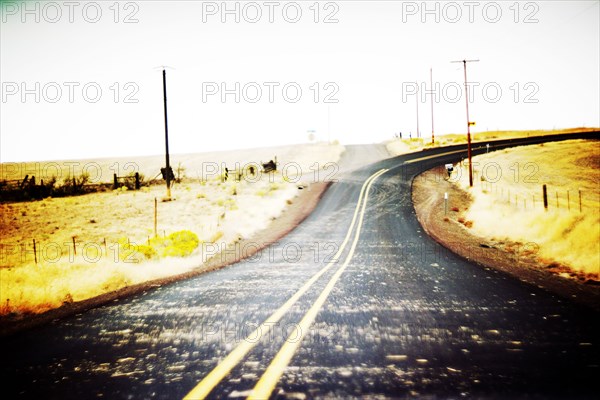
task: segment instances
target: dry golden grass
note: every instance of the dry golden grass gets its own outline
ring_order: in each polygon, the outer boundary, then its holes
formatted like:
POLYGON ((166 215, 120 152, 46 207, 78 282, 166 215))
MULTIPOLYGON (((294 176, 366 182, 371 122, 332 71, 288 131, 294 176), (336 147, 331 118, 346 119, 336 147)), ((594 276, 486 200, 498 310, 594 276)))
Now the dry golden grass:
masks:
MULTIPOLYGON (((65 198, 48 198, 40 201, 0 204, 0 315, 11 313, 40 313, 73 301, 80 301, 134 284, 186 272, 200 267, 220 250, 241 238, 249 238, 254 233, 263 229, 291 203, 299 190, 296 181, 277 172, 273 174, 262 174, 260 180, 222 181, 219 175, 202 182, 174 185, 172 192, 175 201, 160 202, 165 193, 165 186, 155 186, 136 191, 119 190, 65 198), (148 260, 139 252, 129 251, 126 243, 145 245, 154 235, 154 198, 158 199, 158 234, 162 236, 185 229, 197 234, 201 244, 188 258, 172 257, 148 260), (36 240, 38 260, 36 265, 33 253, 33 239, 36 240), (76 256, 73 249, 73 237, 75 237, 76 256)), ((344 147, 314 145, 280 152, 287 155, 287 160, 308 169, 313 160, 323 166, 325 162, 336 162, 344 147)), ((227 156, 242 161, 252 153, 227 156)), ((197 159, 207 159, 206 154, 197 159)))
MULTIPOLYGON (((0 304, 5 307, 8 299, 10 311, 39 312, 61 305, 63 301, 79 301, 132 284, 184 272, 200 265, 215 253, 215 248, 201 249, 185 265, 171 261, 146 261, 135 252, 124 249, 118 242, 128 241, 133 244, 144 245, 154 236, 154 198, 164 196, 164 187, 153 187, 148 190, 90 194, 84 196, 0 205, 4 218, 1 227, 4 250, 0 272, 0 304), (37 241, 38 263, 33 258, 33 238, 37 241), (77 255, 73 251, 73 235, 76 243, 77 255)), ((267 178, 257 183, 222 183, 214 180, 203 185, 197 184, 175 186, 172 193, 177 200, 170 202, 158 202, 158 232, 161 236, 186 228, 196 233, 202 242, 215 243, 220 248, 265 227, 271 219, 277 217, 297 191, 296 185, 284 182, 278 175, 278 189, 274 190, 267 178), (238 194, 232 195, 233 186, 238 194)))
MULTIPOLYGON (((466 219, 473 221, 472 229, 477 233, 488 238, 499 240, 506 238, 514 242, 533 243, 539 247, 538 256, 548 264, 559 263, 567 266, 576 271, 600 277, 600 191, 600 144, 596 141, 575 140, 530 146, 524 146, 473 157, 474 177, 474 186, 470 191, 474 202, 466 214, 466 219), (549 209, 544 211, 542 198, 542 184, 547 184, 549 209), (581 213, 579 207, 579 190, 582 195, 581 213)), ((468 167, 458 165, 452 177, 463 188, 468 189, 468 167)))
MULTIPOLYGON (((517 138, 522 138, 534 136, 542 136, 560 134, 575 133, 599 131, 599 128, 582 128, 573 128, 553 130, 534 130, 512 131, 489 131, 478 133, 472 133, 472 141, 475 142, 506 139, 517 138)), ((445 145, 466 143, 467 139, 465 133, 459 133, 455 134, 447 134, 439 137, 442 146, 445 145)))
MULTIPOLYGON (((386 143, 388 151, 393 155, 399 155, 434 147, 439 147, 460 144, 465 144, 467 141, 466 133, 448 134, 440 135, 435 137, 435 146, 432 146, 430 137, 407 139, 396 139, 386 143)), ((570 129, 550 130, 503 131, 490 131, 478 133, 472 133, 472 141, 476 142, 516 138, 523 138, 533 136, 542 136, 569 133, 575 133, 596 131, 600 130, 599 128, 568 128, 570 129)))

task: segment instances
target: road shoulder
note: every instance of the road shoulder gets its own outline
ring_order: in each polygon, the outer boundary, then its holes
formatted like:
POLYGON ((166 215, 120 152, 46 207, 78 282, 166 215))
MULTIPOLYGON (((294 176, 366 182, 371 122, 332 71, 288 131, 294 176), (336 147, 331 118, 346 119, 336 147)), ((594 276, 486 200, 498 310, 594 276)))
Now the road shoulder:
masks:
POLYGON ((439 243, 460 256, 485 267, 495 269, 561 297, 596 310, 600 312, 600 286, 581 280, 575 275, 570 278, 565 278, 556 274, 562 270, 557 264, 544 264, 536 257, 536 247, 534 243, 522 243, 505 240, 501 241, 493 241, 474 235, 469 229, 470 221, 464 219, 464 213, 469 207, 471 200, 468 194, 442 178, 445 173, 443 166, 421 174, 414 179, 412 186, 412 198, 418 220, 428 234, 439 243), (447 192, 449 200, 446 208, 444 197, 447 192))

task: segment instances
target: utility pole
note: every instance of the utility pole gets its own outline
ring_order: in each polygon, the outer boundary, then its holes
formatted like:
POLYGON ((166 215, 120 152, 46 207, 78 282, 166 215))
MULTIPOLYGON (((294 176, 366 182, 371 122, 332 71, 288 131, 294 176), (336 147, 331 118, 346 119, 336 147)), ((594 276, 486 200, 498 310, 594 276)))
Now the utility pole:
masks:
POLYGON ((163 82, 164 108, 164 114, 165 136, 166 160, 166 170, 165 177, 167 190, 167 194, 166 199, 171 201, 171 190, 170 186, 171 182, 171 174, 169 150, 168 131, 167 106, 167 100, 166 77, 166 70, 164 69, 162 70, 163 82))
POLYGON ((418 83, 417 83, 416 102, 416 122, 417 126, 416 129, 416 135, 418 139, 420 137, 419 126, 419 94, 418 83))
POLYGON ((431 100, 431 116, 432 136, 432 145, 436 144, 435 143, 434 128, 434 113, 433 115, 434 109, 434 91, 432 77, 432 68, 430 68, 430 80, 431 100))
POLYGON ((469 100, 468 95, 467 72, 467 62, 477 62, 480 60, 460 60, 458 61, 452 61, 452 63, 463 63, 464 69, 465 92, 466 104, 467 128, 468 155, 469 165, 469 183, 470 187, 473 187, 473 175, 471 157, 472 159, 471 140, 470 127, 475 124, 469 120, 469 100))

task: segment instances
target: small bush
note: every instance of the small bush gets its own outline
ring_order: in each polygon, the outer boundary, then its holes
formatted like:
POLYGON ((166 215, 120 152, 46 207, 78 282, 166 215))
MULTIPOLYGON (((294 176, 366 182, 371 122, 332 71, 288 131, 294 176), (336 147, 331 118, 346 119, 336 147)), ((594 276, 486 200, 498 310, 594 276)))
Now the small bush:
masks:
POLYGON ((131 242, 126 238, 120 238, 117 242, 119 246, 118 249, 118 257, 122 262, 127 263, 138 263, 142 261, 147 258, 151 258, 151 256, 146 256, 147 250, 141 246, 131 242))
POLYGON ((200 241, 195 233, 187 230, 172 233, 166 237, 155 237, 150 239, 149 243, 142 245, 131 243, 125 238, 118 239, 119 249, 119 257, 123 262, 136 263, 149 259, 167 257, 185 257, 191 255, 199 245, 200 241))
POLYGON ((60 197, 82 194, 85 192, 85 186, 89 181, 89 174, 84 173, 77 177, 73 177, 67 176, 60 185, 57 185, 55 180, 49 182, 52 186, 43 185, 51 189, 50 195, 60 197))
POLYGON ((200 243, 198 236, 194 233, 188 230, 181 231, 175 232, 165 238, 157 237, 150 240, 149 246, 153 248, 159 257, 185 257, 191 255, 200 243))

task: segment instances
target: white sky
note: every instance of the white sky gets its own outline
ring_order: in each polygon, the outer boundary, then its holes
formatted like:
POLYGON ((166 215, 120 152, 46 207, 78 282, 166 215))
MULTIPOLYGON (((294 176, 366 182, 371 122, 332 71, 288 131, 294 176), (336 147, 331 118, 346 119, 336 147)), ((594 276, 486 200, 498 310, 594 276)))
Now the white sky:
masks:
MULTIPOLYGON (((165 65, 174 68, 167 70, 170 146, 174 154, 307 142, 308 131, 315 131, 318 140, 338 139, 344 144, 381 142, 399 132, 416 134, 416 97, 409 93, 415 81, 429 86, 429 67, 433 68, 434 85, 439 82, 440 96, 434 110, 436 134, 464 132, 466 123, 464 93, 454 91, 463 84, 463 65, 449 62, 466 58, 481 60, 468 65, 469 82, 474 82, 471 120, 477 122, 474 132, 491 129, 545 129, 600 125, 599 1, 477 2, 427 2, 428 15, 421 1, 322 1, 315 8, 314 1, 226 2, 229 9, 238 7, 240 22, 236 24, 235 15, 222 15, 223 2, 177 1, 113 2, 29 2, 3 5, 0 33, 0 79, 2 86, 0 117, 0 158, 2 162, 160 154, 165 150, 161 70, 154 67, 165 65), (236 104, 234 95, 208 95, 203 102, 203 88, 214 83, 233 89, 237 82, 248 91, 236 104), (282 87, 290 83, 303 89, 299 101, 293 104, 283 96, 282 87), (262 88, 262 98, 256 103, 249 102, 256 94, 253 81, 262 88), (337 86, 336 104, 323 101, 337 86), (275 84, 272 104, 265 81, 275 84), (97 102, 92 103, 96 86, 103 91, 97 102), (257 23, 250 23, 259 8, 263 16, 257 23), (302 12, 298 22, 290 23, 298 7, 302 12), (314 100, 316 81, 320 90, 317 104, 314 100), (323 23, 329 14, 339 22, 323 23), (127 93, 138 103, 125 102, 127 93), (74 88, 71 103, 68 84, 74 88), (87 99, 81 89, 88 84, 87 99), (318 7, 318 24, 313 20, 318 7), (134 23, 123 22, 129 15, 134 23)), ((425 138, 431 135, 430 95, 424 95, 419 106, 420 131, 425 138)), ((294 87, 289 84, 288 97, 295 96, 294 87)))

